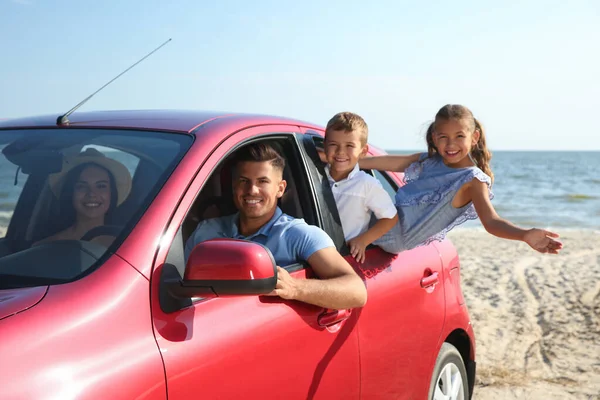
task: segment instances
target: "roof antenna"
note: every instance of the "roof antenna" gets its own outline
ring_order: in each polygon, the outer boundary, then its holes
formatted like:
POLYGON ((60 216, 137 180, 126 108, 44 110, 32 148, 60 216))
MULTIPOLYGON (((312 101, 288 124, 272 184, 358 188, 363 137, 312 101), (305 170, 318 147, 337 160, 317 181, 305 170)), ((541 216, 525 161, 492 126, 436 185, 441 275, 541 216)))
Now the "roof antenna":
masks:
POLYGON ((57 118, 57 125, 68 125, 70 122, 67 117, 70 115, 89 100, 96 94, 121 76, 141 62, 164 46, 172 40, 170 37, 169 39, 135 63, 107 83, 101 87, 63 115, 62 115, 57 118))

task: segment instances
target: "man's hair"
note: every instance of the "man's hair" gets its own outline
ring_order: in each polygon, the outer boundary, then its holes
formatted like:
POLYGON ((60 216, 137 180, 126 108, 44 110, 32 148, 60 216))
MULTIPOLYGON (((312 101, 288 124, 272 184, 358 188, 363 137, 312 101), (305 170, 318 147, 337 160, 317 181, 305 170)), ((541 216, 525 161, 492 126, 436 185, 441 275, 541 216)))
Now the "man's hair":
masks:
POLYGON ((349 133, 352 132, 358 132, 360 141, 363 146, 367 144, 368 138, 368 127, 364 119, 357 114, 350 112, 340 112, 333 116, 327 123, 325 133, 325 140, 327 140, 327 134, 332 131, 336 131, 341 130, 349 133))
POLYGON ((234 159, 234 165, 236 166, 241 162, 270 162, 273 167, 279 170, 283 173, 285 166, 285 160, 274 146, 267 143, 262 142, 258 143, 253 143, 244 147, 237 152, 234 159))

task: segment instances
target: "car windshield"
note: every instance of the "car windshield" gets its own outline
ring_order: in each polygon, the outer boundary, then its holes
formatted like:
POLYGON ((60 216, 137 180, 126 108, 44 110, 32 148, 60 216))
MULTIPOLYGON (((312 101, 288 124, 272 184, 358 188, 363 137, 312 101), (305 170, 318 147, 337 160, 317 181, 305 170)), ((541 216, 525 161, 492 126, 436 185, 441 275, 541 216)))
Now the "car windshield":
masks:
POLYGON ((69 129, 40 129, 0 130, 0 289, 65 283, 84 276, 101 264, 109 249, 115 249, 134 226, 192 143, 192 137, 183 134, 109 129, 69 129))

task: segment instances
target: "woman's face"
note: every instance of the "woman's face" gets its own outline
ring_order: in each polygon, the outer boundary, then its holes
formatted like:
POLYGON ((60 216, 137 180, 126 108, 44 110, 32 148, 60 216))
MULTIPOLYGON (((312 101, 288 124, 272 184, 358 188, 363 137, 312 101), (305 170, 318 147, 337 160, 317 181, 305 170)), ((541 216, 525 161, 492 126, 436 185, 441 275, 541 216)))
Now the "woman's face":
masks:
POLYGON ((82 218, 87 219, 96 219, 103 218, 110 208, 111 192, 110 178, 108 172, 102 168, 91 165, 83 169, 74 186, 73 204, 78 219, 82 218))

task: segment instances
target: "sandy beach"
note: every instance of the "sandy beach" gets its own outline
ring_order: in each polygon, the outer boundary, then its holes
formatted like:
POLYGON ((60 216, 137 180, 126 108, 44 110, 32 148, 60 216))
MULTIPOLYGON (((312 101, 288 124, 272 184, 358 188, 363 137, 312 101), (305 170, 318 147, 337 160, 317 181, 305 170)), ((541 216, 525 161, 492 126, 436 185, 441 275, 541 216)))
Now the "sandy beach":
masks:
POLYGON ((477 347, 477 380, 474 396, 475 400, 508 399, 542 399, 547 400, 600 399, 600 233, 589 230, 558 230, 565 247, 559 256, 543 255, 532 250, 524 243, 498 239, 477 228, 466 228, 453 231, 448 235, 459 252, 462 268, 462 288, 466 299, 476 335, 477 347))

